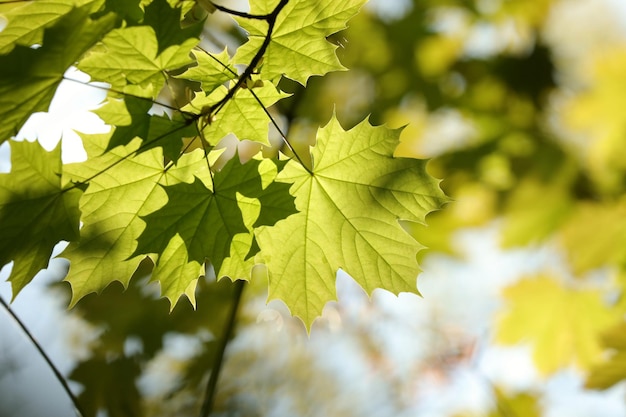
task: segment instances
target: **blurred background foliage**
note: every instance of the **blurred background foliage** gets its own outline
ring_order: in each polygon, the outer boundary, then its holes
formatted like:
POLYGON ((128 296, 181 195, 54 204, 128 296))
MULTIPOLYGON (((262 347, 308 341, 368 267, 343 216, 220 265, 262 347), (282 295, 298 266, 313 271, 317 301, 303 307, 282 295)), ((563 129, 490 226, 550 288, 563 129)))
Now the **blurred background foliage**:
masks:
MULTIPOLYGON (((573 372, 589 391, 622 388, 626 373, 626 298, 626 157, 626 11, 619 0, 401 0, 390 2, 373 0, 349 25, 349 29, 330 37, 348 71, 310 79, 306 89, 286 79, 279 86, 294 95, 271 109, 294 142, 309 146, 317 126, 326 124, 334 110, 346 129, 368 116, 373 123, 404 128, 396 156, 430 158, 429 168, 455 202, 428 217, 428 226, 407 226, 429 249, 418 254, 424 264, 425 299, 377 294, 371 301, 345 277, 339 277, 340 301, 329 305, 309 336, 278 302, 266 306, 262 273, 246 287, 235 334, 229 344, 216 402, 216 416, 537 416, 550 415, 546 381, 563 371, 573 372), (520 367, 535 375, 528 384, 504 386, 483 372, 490 348, 525 346, 532 361, 509 364, 511 374, 520 367), (493 232, 497 248, 488 253, 491 281, 461 271, 477 253, 461 243, 463 233, 474 230, 493 232), (549 255, 532 269, 492 258, 520 250, 549 255), (483 392, 459 392, 468 387, 458 382, 469 369, 482 384, 483 392), (459 406, 427 409, 429 394, 459 406), (441 263, 458 266, 436 275, 441 263), (482 317, 481 322, 457 320, 467 315, 482 317), (452 397, 441 394, 444 386, 452 397)), ((209 278, 199 286, 196 312, 181 302, 170 315, 168 304, 143 284, 150 268, 139 271, 126 292, 114 285, 98 296, 88 295, 71 313, 86 323, 70 342, 89 347, 78 359, 68 378, 82 386, 80 397, 90 415, 137 416, 197 415, 232 303, 234 285, 209 278)), ((227 45, 232 53, 243 37, 229 17, 216 13, 208 17, 206 48, 217 52, 227 45)), ((56 287, 67 298, 67 287, 56 287)))

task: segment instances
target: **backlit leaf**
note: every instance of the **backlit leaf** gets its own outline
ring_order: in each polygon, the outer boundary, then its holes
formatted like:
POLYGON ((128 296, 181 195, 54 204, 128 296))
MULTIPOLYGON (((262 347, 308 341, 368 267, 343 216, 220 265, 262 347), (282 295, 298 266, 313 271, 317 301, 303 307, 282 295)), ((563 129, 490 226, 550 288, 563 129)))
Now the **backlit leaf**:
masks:
POLYGON ((404 292, 417 292, 416 279, 419 269, 415 254, 423 247, 410 237, 398 223, 399 219, 423 223, 427 213, 441 207, 446 200, 436 181, 425 172, 426 161, 392 157, 401 132, 383 127, 372 127, 366 120, 346 133, 334 117, 328 124, 318 132, 317 143, 312 152, 314 166, 313 173, 309 173, 297 161, 290 161, 277 180, 293 184, 290 191, 296 198, 296 207, 300 212, 281 221, 271 228, 261 228, 256 236, 270 275, 270 297, 283 299, 294 314, 302 319, 308 328, 320 314, 326 302, 335 299, 335 274, 340 268, 350 274, 370 295, 375 288, 384 288, 395 293, 404 292))
MULTIPOLYGON (((304 85, 311 75, 323 75, 332 71, 344 70, 335 53, 337 47, 326 40, 327 36, 345 29, 347 21, 357 13, 366 0, 347 0, 343 1, 325 0, 291 0, 278 15, 271 40, 266 51, 261 71, 262 78, 273 79, 283 75, 304 85)), ((268 30, 267 23, 263 21, 242 18, 237 20, 241 27, 249 33, 248 42, 239 48, 234 58, 235 63, 249 63, 261 46, 268 30)), ((251 14, 270 14, 279 2, 278 0, 264 1, 251 1, 251 14)))
POLYGON ((230 58, 227 51, 225 50, 218 54, 211 54, 199 51, 191 51, 196 60, 197 65, 189 68, 183 73, 176 77, 201 82, 202 89, 206 92, 210 92, 226 82, 237 78, 237 72, 234 66, 230 64, 230 58))
POLYGON ((94 21, 90 16, 91 6, 88 5, 71 11, 45 32, 42 46, 36 49, 20 46, 15 47, 9 54, 0 56, 0 125, 0 143, 17 133, 28 117, 33 113, 47 110, 50 102, 67 69, 88 49, 107 32, 112 28, 115 21, 115 15, 105 15, 94 21))
POLYGON ((194 172, 206 166, 202 151, 198 150, 181 156, 176 165, 165 170, 162 153, 158 147, 130 158, 141 144, 140 140, 135 140, 125 147, 118 147, 98 157, 106 148, 110 134, 85 136, 85 145, 90 158, 87 162, 66 166, 66 173, 71 180, 78 181, 90 179, 88 186, 80 201, 82 227, 79 241, 71 243, 61 256, 70 260, 70 270, 66 279, 72 286, 72 305, 87 293, 100 291, 115 279, 126 285, 144 256, 134 256, 137 240, 145 227, 145 223, 140 217, 158 209, 167 202, 167 197, 159 184, 170 185, 192 180, 194 172))
MULTIPOLYGON (((251 236, 250 225, 261 219, 263 223, 270 225, 294 212, 293 200, 288 191, 288 185, 273 182, 276 172, 272 162, 252 160, 242 165, 238 158, 233 158, 211 179, 206 173, 202 179, 196 177, 192 184, 182 183, 164 187, 168 198, 167 204, 158 210, 143 217, 148 226, 139 238, 136 253, 158 253, 172 251, 177 251, 178 257, 159 258, 155 267, 155 274, 160 274, 162 269, 177 271, 201 265, 208 259, 214 266, 218 276, 229 276, 234 279, 239 278, 248 279, 249 271, 242 276, 242 270, 253 265, 243 265, 246 259, 231 258, 227 264, 228 268, 223 267, 223 261, 231 256, 231 246, 234 237, 242 234, 251 236), (264 208, 273 214, 270 216, 261 214, 257 198, 263 198, 264 208), (186 251, 180 251, 182 242, 186 247, 186 251)), ((249 252, 252 247, 252 241, 238 238, 237 245, 248 244, 248 248, 238 249, 242 252, 249 252)), ((179 286, 179 290, 198 276, 187 276, 179 286)))
MULTIPOLYGON (((110 83, 115 89, 122 90, 128 84, 132 84, 146 91, 141 95, 155 98, 166 81, 165 71, 177 69, 193 62, 189 55, 192 48, 198 43, 199 39, 195 38, 188 38, 180 44, 173 45, 160 52, 155 30, 149 26, 136 26, 113 30, 103 39, 101 47, 94 50, 79 63, 78 68, 87 73, 95 80, 110 83)), ((137 90, 132 90, 137 94, 137 90)))
POLYGON ((72 240, 77 238, 79 221, 78 200, 81 194, 80 190, 63 187, 61 183, 61 157, 60 146, 48 153, 37 142, 11 142, 12 171, 8 174, 0 174, 0 222, 2 229, 0 236, 0 267, 14 260, 14 264, 8 280, 12 282, 13 298, 42 269, 46 268, 54 246, 61 240, 72 240))
MULTIPOLYGON (((204 136, 208 143, 215 145, 227 134, 232 133, 240 140, 249 140, 259 142, 269 146, 270 142, 268 138, 270 119, 265 109, 269 107, 281 99, 290 95, 280 92, 272 83, 266 83, 262 86, 251 89, 239 89, 233 99, 229 100, 220 111, 216 113, 213 120, 204 128, 204 136)), ((228 88, 220 87, 205 98, 201 92, 184 110, 198 113, 203 107, 216 104, 227 94, 228 88)))
POLYGON ((127 96, 124 100, 110 99, 106 104, 95 111, 106 123, 116 127, 107 145, 107 151, 121 145, 126 145, 137 137, 142 139, 141 152, 147 151, 155 147, 162 147, 164 156, 171 160, 177 160, 183 145, 183 138, 195 137, 197 133, 195 122, 186 119, 179 113, 175 113, 172 118, 166 115, 153 115, 148 113, 152 106, 152 101, 141 98, 127 96))

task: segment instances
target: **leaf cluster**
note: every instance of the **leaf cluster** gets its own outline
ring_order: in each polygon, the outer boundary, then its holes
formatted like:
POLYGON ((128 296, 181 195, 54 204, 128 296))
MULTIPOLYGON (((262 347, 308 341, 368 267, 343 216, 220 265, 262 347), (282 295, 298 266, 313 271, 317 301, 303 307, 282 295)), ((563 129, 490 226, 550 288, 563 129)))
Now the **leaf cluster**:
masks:
POLYGON ((115 280, 126 286, 141 263, 148 259, 154 265, 151 276, 173 308, 184 295, 195 305, 196 287, 210 266, 221 279, 248 280, 255 265, 264 264, 268 274, 270 298, 281 298, 309 328, 328 301, 335 299, 334 278, 340 267, 350 274, 367 290, 416 291, 415 280, 419 270, 415 255, 422 247, 405 232, 398 220, 424 223, 426 214, 447 202, 436 180, 426 173, 424 160, 395 157, 400 131, 371 125, 367 120, 346 132, 334 116, 317 134, 313 148, 295 149, 291 144, 289 127, 271 106, 289 96, 279 85, 285 78, 304 85, 313 76, 344 69, 327 37, 345 28, 348 20, 358 12, 364 0, 340 2, 304 0, 252 1, 250 12, 240 12, 207 2, 149 1, 41 0, 33 19, 31 2, 6 7, 7 27, 0 34, 0 142, 11 141, 12 172, 0 175, 0 265, 13 262, 10 279, 14 297, 46 265, 55 245, 62 240, 70 243, 60 256, 71 261, 66 280, 72 287, 71 306, 90 292, 100 292, 115 280), (73 66, 88 74, 93 82, 107 83, 108 96, 95 113, 111 128, 107 134, 81 134, 88 160, 63 165, 59 148, 49 152, 36 143, 10 140, 33 112, 45 111, 67 70, 73 66), (233 15, 248 39, 233 51, 210 52, 202 35, 207 13, 233 15), (237 141, 235 156, 223 155, 225 138, 234 136, 237 141))

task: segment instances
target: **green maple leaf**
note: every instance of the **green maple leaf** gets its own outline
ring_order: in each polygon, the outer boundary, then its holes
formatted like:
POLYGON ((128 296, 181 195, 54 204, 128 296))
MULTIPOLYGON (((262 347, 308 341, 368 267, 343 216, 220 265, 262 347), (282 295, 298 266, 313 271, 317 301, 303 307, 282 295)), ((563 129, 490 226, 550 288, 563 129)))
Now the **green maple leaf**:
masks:
POLYGON ((106 123, 115 127, 107 146, 107 151, 121 145, 126 145, 137 137, 142 139, 141 153, 156 147, 161 147, 165 156, 170 160, 177 161, 183 145, 182 138, 197 136, 197 129, 195 123, 185 119, 177 112, 171 119, 167 116, 153 115, 148 113, 152 106, 152 101, 141 98, 128 96, 124 100, 110 99, 105 105, 94 111, 106 123))
POLYGON ((46 268, 54 246, 61 240, 72 240, 77 238, 79 221, 78 200, 81 193, 78 189, 63 188, 61 181, 61 157, 60 146, 48 153, 36 142, 10 142, 11 148, 12 171, 8 174, 0 174, 0 267, 14 260, 13 268, 9 280, 12 284, 13 298, 41 270, 46 268))
POLYGON ((71 243, 61 256, 70 260, 70 269, 66 279, 72 286, 72 305, 87 293, 100 291, 113 281, 120 281, 126 286, 144 256, 138 256, 134 254, 138 239, 145 227, 145 222, 140 217, 158 209, 167 202, 167 196, 160 185, 170 185, 192 180, 194 172, 206 168, 202 151, 198 150, 184 155, 179 159, 177 164, 166 169, 163 163, 163 154, 158 147, 131 157, 141 144, 140 140, 135 140, 125 147, 118 147, 104 154, 110 134, 85 136, 85 144, 89 157, 86 162, 68 165, 65 170, 67 177, 74 181, 89 181, 89 185, 80 200, 81 220, 83 224, 80 234, 80 240, 71 243))
MULTIPOLYGON (((281 92, 272 84, 268 82, 262 86, 251 89, 241 89, 236 92, 235 96, 231 99, 213 116, 213 120, 203 129, 204 137, 209 144, 216 145, 225 136, 232 132, 240 140, 251 140, 270 146, 268 138, 270 119, 265 109, 269 107, 281 99, 289 96, 289 94, 281 92)), ((204 107, 216 104, 228 93, 227 87, 220 87, 207 96, 201 93, 197 95, 191 103, 182 110, 197 113, 204 107)))
MULTIPOLYGON (((337 47, 326 40, 328 36, 346 28, 346 22, 355 15, 366 0, 347 0, 343 1, 325 0, 293 0, 288 2, 278 16, 270 42, 265 53, 261 74, 264 79, 274 79, 283 75, 304 85, 311 75, 323 75, 332 71, 346 70, 337 57, 335 51, 337 47)), ((249 33, 249 40, 237 50, 234 59, 236 63, 248 64, 260 48, 265 38, 268 29, 266 21, 238 18, 237 20, 241 27, 249 33)), ((278 0, 272 1, 251 1, 251 13, 261 15, 271 13, 278 4, 278 0)))
POLYGON ((620 319, 622 314, 617 308, 609 308, 602 300, 601 292, 593 290, 574 290, 562 287, 556 280, 546 276, 540 276, 530 279, 525 279, 505 289, 504 294, 509 309, 499 319, 496 338, 499 343, 512 344, 528 340, 533 346, 533 358, 538 369, 546 375, 574 363, 585 370, 600 359, 602 352, 598 335, 620 319))
MULTIPOLYGON (((181 28, 181 8, 170 5, 167 0, 153 0, 145 9, 144 19, 142 24, 151 26, 155 31, 157 41, 159 46, 158 51, 160 53, 164 51, 169 47, 184 44, 190 38, 198 38, 202 32, 203 26, 203 22, 198 22, 181 28)), ((173 3, 180 5, 180 0, 173 3)))
POLYGON ((398 222, 399 219, 423 223, 427 213, 438 208, 447 200, 438 186, 438 181, 428 175, 425 170, 426 161, 392 157, 399 140, 399 131, 381 127, 372 127, 366 120, 346 133, 334 117, 328 124, 318 132, 317 143, 312 152, 314 168, 310 173, 299 163, 290 161, 277 179, 292 184, 290 191, 296 198, 296 207, 300 212, 270 227, 259 228, 257 237, 263 258, 267 265, 269 273, 270 299, 281 298, 296 316, 300 317, 308 328, 321 313, 326 302, 335 299, 335 275, 340 268, 346 271, 370 294, 376 288, 383 288, 393 292, 416 292, 416 278, 419 270, 415 254, 423 247, 406 233, 398 222))
MULTIPOLYGON (((252 247, 252 224, 273 224, 295 212, 293 201, 286 185, 273 182, 277 169, 273 162, 267 160, 259 161, 255 159, 243 164, 235 156, 212 178, 196 178, 192 184, 182 183, 165 187, 168 197, 168 203, 160 209, 144 217, 147 227, 140 237, 136 253, 156 253, 179 251, 177 256, 159 257, 154 274, 161 274, 161 270, 180 271, 185 268, 196 268, 208 259, 215 267, 218 277, 229 276, 233 279, 248 279, 250 265, 241 253, 249 253, 252 247), (235 238, 236 253, 231 253, 231 247, 235 238), (184 242, 186 253, 179 250, 184 242)), ((198 276, 189 275, 185 278, 181 276, 176 285, 179 292, 198 276)), ((180 293, 171 296, 179 297, 180 293)))
POLYGON ((189 38, 178 44, 170 46, 159 53, 159 45, 155 29, 149 26, 135 26, 113 30, 104 38, 100 48, 95 48, 84 58, 79 63, 78 68, 87 73, 95 80, 107 82, 111 84, 114 89, 123 90, 130 83, 134 94, 155 98, 166 81, 166 72, 180 68, 193 62, 189 55, 190 51, 199 42, 199 38, 189 38))
POLYGON ((72 0, 42 0, 35 2, 6 3, 4 4, 0 3, 0 14, 6 21, 6 25, 0 32, 0 54, 4 54, 8 53, 17 45, 29 47, 36 44, 43 44, 43 39, 44 29, 52 25, 61 18, 72 10, 78 1, 72 0))
POLYGON ((200 51, 191 51, 196 60, 197 65, 189 68, 183 73, 175 77, 178 78, 199 81, 204 92, 210 92, 226 82, 237 78, 237 73, 236 69, 230 62, 230 57, 226 49, 218 54, 211 54, 200 51))
POLYGON ((141 0, 105 0, 105 11, 112 11, 116 13, 120 16, 125 18, 133 22, 136 22, 142 19, 144 12, 140 6, 141 0))
POLYGON ((45 30, 43 44, 40 48, 34 49, 18 45, 7 55, 0 56, 0 121, 0 143, 16 133, 31 114, 40 111, 46 111, 58 85, 62 80, 65 72, 84 52, 113 27, 116 17, 112 14, 106 15, 96 20, 90 19, 91 5, 87 5, 81 8, 74 9, 62 18, 52 27, 45 30))

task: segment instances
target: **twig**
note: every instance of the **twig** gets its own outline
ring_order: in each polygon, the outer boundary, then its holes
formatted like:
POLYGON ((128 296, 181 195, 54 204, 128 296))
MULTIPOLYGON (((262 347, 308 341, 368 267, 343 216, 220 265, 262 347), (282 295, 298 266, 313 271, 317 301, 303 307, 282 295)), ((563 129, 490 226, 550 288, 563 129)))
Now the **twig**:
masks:
POLYGON ((233 283, 235 287, 233 298, 233 302, 223 335, 219 341, 219 345, 217 351, 217 355, 215 359, 205 391, 205 396, 201 410, 200 417, 208 417, 212 411, 214 402, 219 374, 222 367, 226 347, 232 335, 235 325, 236 318, 244 287, 246 281, 238 280, 233 283))
POLYGON ((0 303, 12 318, 19 326, 32 343, 48 365, 54 374, 56 378, 62 386, 71 400, 76 410, 80 416, 85 416, 87 415, 80 404, 76 396, 72 392, 64 376, 60 372, 49 357, 24 324, 5 301, 1 296, 0 299, 0 303))
POLYGON ((268 23, 268 31, 261 46, 246 69, 238 79, 236 83, 221 100, 210 107, 206 115, 211 116, 228 102, 242 86, 251 76, 260 62, 270 42, 279 12, 285 7, 289 0, 281 0, 274 10, 268 15, 266 19, 268 23))
POLYGON ((218 10, 229 14, 249 19, 262 20, 268 20, 272 14, 272 13, 267 14, 263 15, 256 15, 231 9, 217 4, 211 1, 210 0, 210 4, 218 10))

